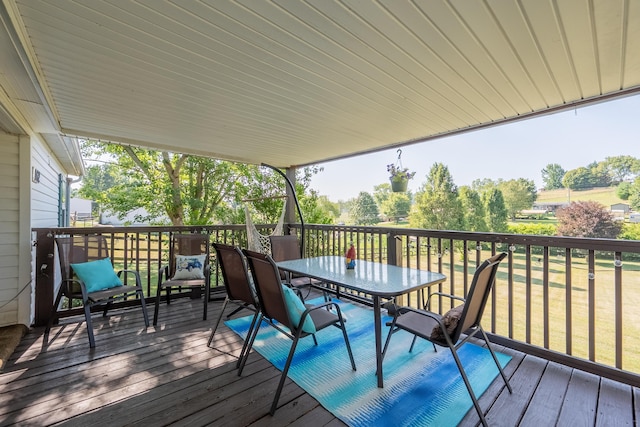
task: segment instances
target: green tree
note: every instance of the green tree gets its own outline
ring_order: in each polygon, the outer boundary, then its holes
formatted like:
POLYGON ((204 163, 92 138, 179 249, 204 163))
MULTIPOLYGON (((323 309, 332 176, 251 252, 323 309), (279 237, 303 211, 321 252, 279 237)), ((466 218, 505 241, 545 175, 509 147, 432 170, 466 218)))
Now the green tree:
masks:
POLYGON ((335 202, 330 201, 327 196, 318 196, 317 202, 319 207, 329 216, 334 220, 338 218, 341 213, 339 204, 335 202))
POLYGON ((509 217, 513 220, 515 219, 517 213, 523 210, 531 208, 537 197, 536 187, 534 181, 522 178, 505 181, 499 181, 498 187, 502 193, 506 209, 509 217))
POLYGON ((485 179, 477 179, 472 182, 471 187, 474 190, 481 194, 493 188, 497 187, 498 183, 499 182, 493 181, 494 180, 487 178, 483 178, 485 179))
POLYGON ((482 197, 486 215, 486 221, 489 231, 498 233, 507 232, 508 228, 508 215, 501 190, 494 188, 484 193, 482 197))
POLYGON ((577 190, 584 189, 592 187, 592 177, 591 170, 585 167, 578 167, 580 168, 573 169, 566 172, 563 178, 562 183, 564 187, 573 190, 577 190))
POLYGON ((636 211, 640 210, 640 176, 634 180, 633 184, 629 187, 629 195, 628 200, 631 208, 636 211))
POLYGON ((485 216, 485 210, 479 193, 467 186, 462 186, 459 190, 459 197, 462 207, 464 222, 464 229, 470 231, 484 232, 488 231, 485 216))
MULTIPOLYGON (((324 170, 317 166, 310 166, 296 170, 296 193, 305 223, 326 224, 334 223, 335 218, 339 217, 339 209, 337 204, 333 204, 324 196, 320 196, 317 191, 310 187, 312 176, 324 170)), ((281 177, 281 185, 285 185, 281 177)))
POLYGON ((615 239, 621 231, 623 225, 613 220, 613 216, 609 210, 603 205, 594 201, 580 201, 573 202, 568 206, 557 211, 556 216, 558 220, 558 234, 564 236, 591 238, 610 238, 615 239))
POLYGON ((640 174, 640 159, 627 155, 621 155, 623 156, 606 157, 603 163, 614 183, 620 183, 639 174, 640 174))
MULTIPOLYGON (((109 162, 88 168, 89 172, 79 191, 80 195, 100 203, 102 207, 122 217, 134 209, 143 208, 148 212, 148 216, 137 219, 144 221, 163 216, 168 217, 173 225, 196 224, 209 224, 218 222, 244 223, 243 199, 251 199, 250 206, 256 223, 275 223, 280 218, 284 201, 273 197, 285 194, 286 183, 280 175, 268 168, 183 154, 157 151, 90 141, 82 146, 83 156, 109 162)), ((297 170, 296 190, 306 222, 326 223, 332 221, 333 216, 323 209, 316 192, 310 189, 310 177, 321 170, 315 166, 297 170)))
POLYGON ((396 192, 394 193, 390 193, 388 197, 382 202, 381 211, 386 218, 392 219, 398 224, 399 219, 405 217, 409 216, 411 205, 411 195, 408 193, 400 193, 396 192))
POLYGON ((545 190, 550 190, 563 188, 562 180, 564 175, 566 171, 557 163, 551 163, 541 170, 543 181, 545 185, 545 190))
MULTIPOLYGON (((210 223, 214 210, 237 186, 239 171, 246 166, 216 160, 175 153, 163 152, 113 144, 90 142, 83 145, 84 156, 91 155, 108 160, 112 163, 111 172, 117 170, 115 185, 106 190, 102 202, 106 208, 121 216, 136 208, 143 207, 149 214, 147 219, 166 215, 173 225, 196 224, 210 223)), ((91 182, 85 182, 83 188, 87 186, 91 182)))
POLYGON ((612 182, 612 177, 607 166, 606 162, 594 162, 587 166, 591 172, 591 178, 590 187, 607 187, 611 186, 612 182))
POLYGON ((445 230, 459 230, 463 229, 463 221, 462 204, 458 197, 458 190, 447 167, 441 163, 435 163, 432 167, 427 177, 427 180, 416 194, 415 201, 412 207, 410 217, 410 223, 413 227, 430 229, 445 230))
POLYGON ((122 185, 119 181, 125 181, 126 175, 118 173, 118 166, 110 164, 97 164, 93 165, 88 165, 85 169, 85 174, 82 181, 82 186, 78 189, 74 191, 74 197, 81 197, 92 201, 101 207, 108 205, 108 190, 118 185, 122 185))
POLYGON ((385 183, 374 186, 373 196, 379 208, 382 209, 383 205, 392 193, 391 185, 388 183, 385 183))
POLYGON ((624 200, 628 200, 630 197, 632 193, 632 184, 628 182, 620 182, 617 187, 616 190, 616 194, 620 199, 624 200))
POLYGON ((379 222, 379 211, 374 199, 368 192, 360 192, 358 196, 354 201, 350 210, 350 216, 356 225, 372 225, 379 222))

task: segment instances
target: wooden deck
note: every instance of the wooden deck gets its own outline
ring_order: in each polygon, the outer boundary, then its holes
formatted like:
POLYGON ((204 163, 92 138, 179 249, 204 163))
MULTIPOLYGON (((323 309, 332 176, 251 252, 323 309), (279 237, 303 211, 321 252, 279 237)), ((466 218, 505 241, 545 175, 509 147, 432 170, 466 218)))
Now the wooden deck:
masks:
MULTIPOLYGON (((210 303, 209 320, 202 322, 201 301, 182 299, 161 307, 159 325, 145 330, 139 308, 113 311, 107 318, 94 314, 97 348, 89 349, 83 318, 69 318, 53 329, 48 343, 43 342, 43 328, 33 329, 23 340, 0 375, 0 425, 109 425, 140 425, 301 426, 345 425, 289 380, 280 399, 280 407, 273 418, 268 413, 280 372, 254 351, 250 357, 242 377, 237 376, 234 364, 243 342, 222 324, 216 335, 215 350, 205 346, 212 326, 219 313, 221 302, 210 303)), ((634 426, 640 418, 640 390, 528 355, 500 348, 514 357, 506 368, 514 393, 509 394, 498 378, 483 395, 479 402, 487 412, 487 420, 491 426, 545 426, 549 425, 596 426, 634 426)), ((460 425, 477 426, 478 418, 473 408, 460 425)))

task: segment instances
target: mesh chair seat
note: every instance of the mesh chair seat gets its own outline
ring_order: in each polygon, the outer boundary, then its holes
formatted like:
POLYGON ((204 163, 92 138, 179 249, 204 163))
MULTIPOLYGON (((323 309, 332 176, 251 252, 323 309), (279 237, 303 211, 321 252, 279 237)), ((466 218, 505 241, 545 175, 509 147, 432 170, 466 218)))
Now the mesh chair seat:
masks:
POLYGON ((476 270, 467 297, 463 299, 458 297, 437 292, 432 293, 427 301, 427 310, 422 310, 409 307, 402 307, 397 310, 391 323, 389 332, 383 350, 383 359, 388 348, 392 335, 397 332, 403 330, 415 335, 409 350, 411 353, 417 337, 423 338, 434 344, 434 350, 438 350, 435 345, 449 348, 452 354, 482 424, 487 427, 486 420, 478 402, 457 352, 460 347, 477 334, 481 335, 491 355, 508 390, 512 393, 510 384, 497 358, 490 342, 480 323, 489 294, 494 283, 499 263, 506 257, 506 253, 500 253, 484 261, 476 270), (433 295, 464 301, 464 305, 456 307, 444 315, 428 311, 430 300, 433 295), (460 339, 463 333, 467 334, 466 338, 460 339))
MULTIPOLYGON (((244 250, 245 255, 256 287, 260 308, 260 312, 257 325, 260 325, 263 319, 273 327, 292 340, 291 348, 283 369, 270 411, 271 415, 275 413, 280 395, 282 391, 299 339, 312 335, 315 345, 319 345, 315 333, 305 332, 306 321, 311 317, 315 331, 318 332, 330 326, 334 326, 341 329, 352 369, 357 370, 344 322, 339 305, 333 302, 327 302, 313 306, 305 305, 306 309, 297 323, 293 321, 293 318, 287 307, 287 302, 281 281, 280 274, 274 261, 270 256, 255 252, 244 250), (331 307, 336 313, 328 311, 331 307)), ((241 374, 249 353, 260 327, 255 327, 248 343, 248 348, 240 364, 239 375, 241 374)))
POLYGON ((226 292, 226 297, 223 304, 218 318, 211 332, 207 345, 210 347, 212 343, 218 327, 224 314, 225 309, 230 302, 235 304, 239 307, 228 315, 228 318, 242 309, 247 309, 253 311, 254 315, 249 328, 241 351, 236 366, 239 367, 245 353, 248 349, 248 342, 254 328, 260 311, 256 293, 253 283, 249 276, 244 256, 238 247, 231 246, 218 243, 213 244, 221 271, 226 292))
POLYGON ((122 270, 118 272, 118 277, 125 278, 125 285, 89 292, 86 285, 77 277, 73 270, 72 264, 79 264, 102 260, 110 258, 108 242, 104 236, 97 234, 91 235, 77 235, 56 237, 62 280, 53 306, 51 315, 44 334, 47 338, 51 328, 58 318, 58 309, 63 297, 73 300, 81 300, 83 305, 90 347, 94 349, 95 343, 91 315, 91 307, 104 304, 103 313, 104 318, 115 301, 125 299, 137 299, 140 303, 143 314, 145 325, 149 327, 149 322, 141 280, 138 272, 133 270, 122 270), (130 280, 132 275, 135 285, 126 285, 126 280, 130 280))
POLYGON ((204 289, 203 306, 203 320, 207 319, 208 302, 210 297, 210 276, 209 253, 209 234, 189 233, 191 234, 175 234, 171 237, 168 264, 161 267, 158 273, 158 282, 157 286, 153 325, 157 325, 159 314, 159 308, 162 291, 165 291, 166 299, 166 303, 170 305, 171 299, 171 292, 173 288, 180 288, 185 287, 193 289, 204 289), (200 267, 203 278, 178 279, 174 278, 177 268, 177 256, 201 256, 204 255, 204 264, 200 267))

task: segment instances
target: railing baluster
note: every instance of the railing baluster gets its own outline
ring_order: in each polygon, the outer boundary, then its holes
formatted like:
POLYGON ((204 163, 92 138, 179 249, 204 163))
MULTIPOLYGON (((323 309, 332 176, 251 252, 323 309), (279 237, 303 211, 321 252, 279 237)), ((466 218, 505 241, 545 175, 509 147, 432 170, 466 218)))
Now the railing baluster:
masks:
MULTIPOLYGON (((450 276, 449 281, 450 285, 450 289, 449 293, 456 296, 455 287, 455 256, 454 243, 453 239, 449 239, 449 268, 450 276)), ((450 305, 449 309, 453 308, 454 304, 454 300, 450 298, 450 305)))
POLYGON ((549 247, 544 245, 543 250, 543 322, 544 348, 550 348, 549 343, 550 326, 549 323, 549 247))
MULTIPOLYGON (((437 245, 438 251, 437 255, 438 261, 438 271, 439 273, 443 273, 443 256, 442 239, 438 237, 437 241, 438 241, 437 245)), ((443 314, 443 298, 439 296, 438 299, 438 307, 439 313, 443 314)), ((438 292, 443 292, 443 288, 442 284, 438 284, 438 292)))
POLYGON ((614 257, 614 280, 615 288, 614 292, 615 306, 615 358, 616 368, 622 369, 623 323, 622 292, 622 254, 619 252, 615 252, 614 257))
MULTIPOLYGON (((497 299, 496 294, 495 285, 491 291, 491 330, 493 333, 497 333, 497 299)), ((491 242, 491 256, 494 256, 496 253, 496 242, 491 242)))
POLYGON ((463 260, 463 296, 466 298, 468 291, 469 282, 468 277, 469 279, 468 270, 468 256, 470 248, 469 248, 467 240, 463 240, 463 255, 464 253, 463 260))
POLYGON ((151 232, 148 231, 146 234, 146 267, 147 273, 145 283, 146 281, 145 294, 149 295, 151 291, 151 254, 152 256, 151 249, 151 232))
POLYGON ((589 250, 588 253, 588 330, 589 360, 594 361, 596 360, 596 356, 595 352, 596 348, 595 341, 595 250, 589 250))
POLYGON ((525 337, 526 335, 525 341, 530 344, 532 339, 531 334, 532 312, 532 273, 531 250, 531 245, 526 245, 525 254, 526 254, 525 265, 525 295, 526 293, 525 300, 525 337))
POLYGON ((572 353, 572 288, 572 257, 570 248, 565 248, 565 280, 566 310, 565 308, 566 318, 565 322, 566 328, 566 354, 571 355, 572 353))
POLYGON ((513 251, 509 250, 508 253, 508 261, 507 265, 508 273, 507 283, 508 289, 507 293, 508 303, 508 333, 510 338, 514 338, 514 333, 513 300, 513 274, 514 276, 513 267, 514 259, 513 255, 513 251))

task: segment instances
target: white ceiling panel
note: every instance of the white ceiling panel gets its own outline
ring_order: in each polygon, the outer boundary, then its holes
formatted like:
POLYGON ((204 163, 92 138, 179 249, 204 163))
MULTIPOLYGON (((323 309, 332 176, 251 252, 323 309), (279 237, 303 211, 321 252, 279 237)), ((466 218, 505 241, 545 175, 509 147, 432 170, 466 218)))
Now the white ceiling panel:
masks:
MULTIPOLYGON (((3 16, 8 16, 23 57, 27 57, 41 105, 55 121, 46 131, 59 128, 63 135, 94 138, 253 163, 299 166, 398 146, 640 91, 640 0, 420 0, 269 0, 100 0, 3 0, 3 16)), ((30 109, 16 100, 18 108, 30 109)))

